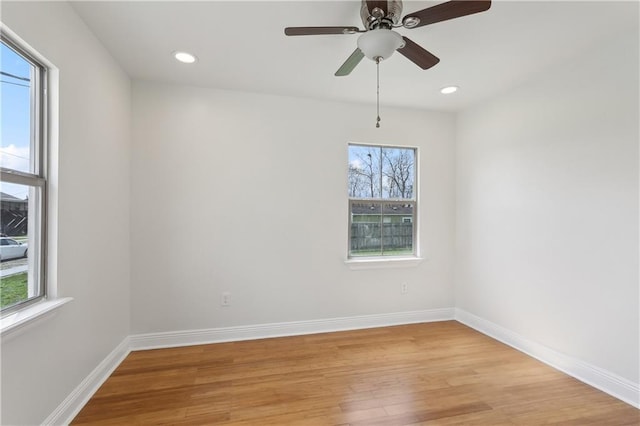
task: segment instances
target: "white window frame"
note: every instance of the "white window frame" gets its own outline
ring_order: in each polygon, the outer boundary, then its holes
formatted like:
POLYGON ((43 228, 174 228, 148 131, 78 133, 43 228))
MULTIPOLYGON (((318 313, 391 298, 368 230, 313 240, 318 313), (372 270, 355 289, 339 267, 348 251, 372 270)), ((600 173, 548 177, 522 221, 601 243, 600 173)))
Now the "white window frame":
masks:
POLYGON ((0 167, 0 180, 3 182, 22 185, 29 187, 28 236, 29 257, 28 276, 28 290, 27 299, 0 310, 2 317, 23 309, 32 304, 39 302, 47 297, 46 255, 47 239, 47 179, 48 105, 47 92, 48 68, 25 49, 20 42, 7 33, 5 29, 0 28, 0 38, 4 44, 13 50, 33 66, 33 71, 30 76, 31 83, 30 94, 31 99, 30 134, 30 171, 26 172, 0 167))
POLYGON ((57 163, 51 163, 51 158, 57 158, 58 135, 58 69, 0 21, 0 36, 5 43, 29 61, 38 65, 40 75, 38 90, 41 94, 37 118, 34 122, 39 125, 37 135, 38 149, 32 148, 32 156, 37 156, 38 168, 32 168, 33 174, 0 168, 0 177, 2 181, 32 186, 40 193, 38 203, 38 217, 35 216, 37 208, 29 206, 29 214, 30 228, 35 232, 29 232, 29 257, 34 254, 37 246, 38 262, 30 261, 28 273, 33 280, 31 286, 40 286, 41 292, 39 296, 4 309, 0 314, 0 330, 3 340, 18 333, 29 329, 32 324, 40 322, 54 314, 60 307, 73 300, 71 297, 59 297, 56 284, 57 258, 55 243, 57 232, 57 197, 51 197, 51 188, 57 186, 57 163), (30 239, 37 235, 38 244, 30 239))
POLYGON ((347 254, 345 262, 351 269, 368 269, 404 267, 410 267, 417 266, 423 260, 420 256, 418 217, 419 207, 419 201, 418 196, 419 190, 418 186, 419 178, 419 147, 400 145, 396 145, 372 143, 349 142, 347 145, 347 159, 349 147, 354 146, 370 147, 380 149, 388 148, 395 149, 411 149, 414 153, 414 180, 413 197, 410 199, 401 199, 383 198, 381 193, 381 198, 365 198, 351 197, 347 190, 348 198, 347 243, 346 250, 347 254), (413 206, 413 217, 412 254, 392 255, 358 256, 351 256, 351 244, 352 202, 370 202, 382 205, 388 202, 411 203, 413 206))

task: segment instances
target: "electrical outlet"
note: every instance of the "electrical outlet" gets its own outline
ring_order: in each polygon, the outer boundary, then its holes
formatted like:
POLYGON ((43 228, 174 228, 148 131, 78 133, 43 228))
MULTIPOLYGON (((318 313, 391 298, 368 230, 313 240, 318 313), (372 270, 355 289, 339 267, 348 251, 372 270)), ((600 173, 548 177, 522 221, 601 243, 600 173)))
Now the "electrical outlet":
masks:
POLYGON ((408 283, 402 283, 401 286, 401 294, 407 294, 408 292, 408 283))
POLYGON ((223 292, 221 295, 221 306, 225 307, 229 307, 231 304, 231 297, 230 292, 223 292))

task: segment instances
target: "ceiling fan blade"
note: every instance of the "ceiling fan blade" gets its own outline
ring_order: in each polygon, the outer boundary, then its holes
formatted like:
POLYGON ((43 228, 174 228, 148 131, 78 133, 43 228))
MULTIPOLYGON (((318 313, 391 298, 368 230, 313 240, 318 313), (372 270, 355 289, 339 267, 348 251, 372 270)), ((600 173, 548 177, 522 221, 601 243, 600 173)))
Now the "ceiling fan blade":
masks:
POLYGON ((381 1, 375 0, 367 0, 366 3, 370 14, 372 14, 373 9, 377 7, 377 8, 381 9, 384 13, 383 17, 384 16, 386 16, 387 12, 387 1, 385 0, 381 1))
POLYGON ((358 48, 356 49, 343 64, 340 68, 336 71, 335 76, 345 76, 349 75, 352 71, 360 62, 365 56, 363 52, 358 48))
POLYGON ((396 50, 400 53, 413 62, 421 68, 425 70, 434 66, 441 60, 417 44, 406 37, 403 38, 405 42, 405 46, 396 50))
POLYGON ((289 36, 312 35, 317 35, 340 34, 351 34, 356 33, 360 30, 356 27, 350 26, 335 26, 333 27, 289 27, 285 28, 284 33, 289 36))
POLYGON ((475 1, 469 0, 454 0, 436 5, 407 15, 403 18, 403 22, 409 18, 417 18, 421 21, 411 28, 415 28, 460 17, 482 12, 488 10, 491 6, 491 0, 485 0, 475 1))

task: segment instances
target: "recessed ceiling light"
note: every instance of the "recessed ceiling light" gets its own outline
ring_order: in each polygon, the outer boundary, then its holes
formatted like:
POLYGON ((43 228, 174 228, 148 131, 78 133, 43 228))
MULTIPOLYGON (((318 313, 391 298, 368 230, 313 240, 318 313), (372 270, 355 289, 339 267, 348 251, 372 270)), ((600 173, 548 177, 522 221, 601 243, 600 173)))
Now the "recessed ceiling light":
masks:
POLYGON ((439 91, 443 94, 451 94, 457 91, 459 87, 455 86, 448 86, 443 88, 439 91))
POLYGON ((193 63, 197 61, 197 58, 193 55, 189 53, 180 51, 175 51, 177 52, 173 52, 173 55, 176 60, 183 63, 189 64, 193 63))

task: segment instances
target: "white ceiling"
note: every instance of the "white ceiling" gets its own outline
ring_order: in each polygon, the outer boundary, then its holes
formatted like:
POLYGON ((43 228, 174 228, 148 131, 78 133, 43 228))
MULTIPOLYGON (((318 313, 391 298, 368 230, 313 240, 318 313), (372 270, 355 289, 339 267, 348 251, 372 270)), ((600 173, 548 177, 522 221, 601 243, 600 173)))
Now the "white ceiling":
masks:
MULTIPOLYGON (((334 77, 334 73, 356 47, 357 35, 335 35, 288 37, 282 32, 285 26, 319 26, 352 25, 362 28, 359 12, 360 0, 344 1, 206 1, 194 2, 176 1, 152 2, 148 1, 74 2, 73 7, 132 78, 208 87, 356 102, 376 102, 375 64, 365 58, 348 77, 334 77), (199 61, 193 65, 181 65, 170 56, 175 50, 184 50, 198 55, 199 61)), ((638 26, 638 6, 637 2, 588 1, 494 1, 490 11, 411 30, 397 30, 440 58, 441 62, 430 70, 422 70, 398 53, 380 64, 381 104, 448 111, 459 110, 518 85, 535 74, 553 71, 554 64, 584 52, 596 44, 622 30, 638 26), (462 87, 457 94, 446 96, 439 93, 439 89, 449 84, 462 87)), ((403 15, 437 4, 442 1, 405 1, 403 15)))

